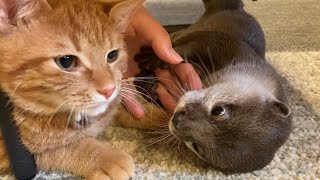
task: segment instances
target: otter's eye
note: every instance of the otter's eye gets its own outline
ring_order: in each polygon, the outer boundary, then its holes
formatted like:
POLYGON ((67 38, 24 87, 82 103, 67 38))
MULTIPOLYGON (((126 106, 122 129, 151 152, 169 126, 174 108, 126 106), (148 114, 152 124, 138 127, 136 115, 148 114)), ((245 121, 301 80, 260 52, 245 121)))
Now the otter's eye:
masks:
POLYGON ((64 56, 56 58, 55 59, 56 64, 63 70, 66 71, 72 71, 77 65, 77 60, 76 56, 70 55, 66 55, 68 56, 64 56))
POLYGON ((192 145, 193 149, 197 152, 199 152, 199 149, 197 144, 196 143, 192 143, 192 145))
POLYGON ((111 63, 117 60, 119 56, 119 50, 114 50, 110 52, 109 53, 107 56, 107 60, 110 64, 111 63))
POLYGON ((226 113, 226 109, 222 107, 218 107, 220 106, 213 108, 211 112, 211 115, 216 116, 222 116, 226 113))

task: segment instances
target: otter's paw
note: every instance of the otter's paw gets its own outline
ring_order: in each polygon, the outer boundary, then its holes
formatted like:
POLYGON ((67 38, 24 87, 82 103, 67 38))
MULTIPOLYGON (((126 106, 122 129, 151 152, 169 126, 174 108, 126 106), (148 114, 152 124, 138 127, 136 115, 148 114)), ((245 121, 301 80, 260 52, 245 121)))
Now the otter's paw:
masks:
POLYGON ((155 70, 159 68, 162 69, 167 69, 169 68, 169 64, 159 59, 151 47, 142 47, 139 53, 135 56, 135 60, 138 64, 139 69, 141 70, 139 74, 135 76, 134 84, 139 92, 146 95, 142 96, 142 97, 149 102, 159 102, 158 100, 158 96, 155 91, 157 89, 158 85, 158 80, 155 75, 155 70))
POLYGON ((138 63, 138 67, 143 71, 147 70, 148 71, 154 72, 157 68, 163 69, 167 69, 169 68, 169 64, 164 61, 160 60, 155 53, 151 47, 143 47, 139 50, 141 51, 136 55, 134 59, 138 63))
POLYGON ((88 178, 86 179, 93 180, 128 180, 129 178, 134 176, 135 166, 133 160, 130 155, 120 150, 113 150, 112 152, 108 152, 108 153, 105 157, 101 157, 103 158, 99 165, 101 169, 95 172, 88 178))

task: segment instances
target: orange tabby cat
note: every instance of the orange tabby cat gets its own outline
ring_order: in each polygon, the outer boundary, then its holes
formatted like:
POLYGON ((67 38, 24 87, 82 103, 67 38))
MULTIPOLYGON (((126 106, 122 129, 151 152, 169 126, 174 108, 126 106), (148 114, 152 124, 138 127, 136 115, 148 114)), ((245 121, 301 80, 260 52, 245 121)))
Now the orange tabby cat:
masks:
MULTIPOLYGON (((130 0, 118 2, 87 0, 19 0, 9 14, 8 21, 1 19, 0 24, 0 77, 1 89, 7 93, 15 106, 13 112, 15 123, 19 130, 23 143, 35 156, 36 163, 39 170, 49 171, 58 170, 73 173, 89 179, 127 179, 134 175, 134 164, 132 158, 124 152, 113 148, 107 144, 99 142, 95 138, 108 124, 112 120, 116 110, 116 98, 121 87, 122 74, 126 71, 128 57, 123 35, 133 14, 142 4, 145 0, 130 0)), ((2 171, 8 170, 9 164, 5 152, 2 139, 0 137, 0 167, 2 171)))

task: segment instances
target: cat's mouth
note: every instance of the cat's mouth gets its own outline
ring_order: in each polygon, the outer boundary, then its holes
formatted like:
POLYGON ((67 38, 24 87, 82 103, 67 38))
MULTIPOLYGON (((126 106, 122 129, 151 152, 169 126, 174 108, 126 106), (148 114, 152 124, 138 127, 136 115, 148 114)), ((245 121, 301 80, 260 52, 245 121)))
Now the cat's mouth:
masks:
POLYGON ((93 105, 83 107, 79 107, 78 110, 74 111, 78 114, 81 114, 86 115, 92 117, 94 117, 100 115, 105 112, 109 109, 114 106, 115 103, 111 102, 110 103, 106 102, 102 103, 98 103, 93 105))
POLYGON ((92 123, 93 120, 107 111, 110 107, 111 105, 112 107, 114 103, 101 103, 94 105, 86 107, 87 108, 80 108, 80 110, 75 112, 74 115, 73 114, 75 124, 82 126, 80 127, 86 126, 92 123))
POLYGON ((92 122, 89 120, 93 118, 88 116, 87 115, 78 113, 79 114, 75 115, 75 124, 80 126, 81 127, 87 126, 92 122))
POLYGON ((79 113, 88 115, 89 116, 94 117, 99 115, 109 110, 109 109, 113 109, 113 108, 117 103, 117 101, 115 101, 116 96, 117 98, 117 93, 115 92, 110 98, 105 100, 105 98, 102 102, 100 98, 99 101, 98 101, 94 103, 89 104, 85 104, 81 106, 78 107, 77 106, 75 111, 79 113))

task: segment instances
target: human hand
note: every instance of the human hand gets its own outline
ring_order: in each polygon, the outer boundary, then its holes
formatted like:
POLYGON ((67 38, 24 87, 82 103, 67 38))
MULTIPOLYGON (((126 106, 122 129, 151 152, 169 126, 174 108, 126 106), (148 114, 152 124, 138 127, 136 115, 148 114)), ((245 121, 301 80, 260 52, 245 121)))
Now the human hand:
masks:
MULTIPOLYGON (((139 51, 141 46, 146 45, 151 46, 159 58, 169 63, 174 64, 178 64, 174 68, 175 73, 183 84, 187 85, 189 90, 201 89, 202 85, 201 81, 198 75, 191 65, 186 63, 179 64, 180 63, 184 60, 173 50, 170 38, 167 32, 156 20, 151 17, 144 7, 141 7, 133 18, 131 24, 128 29, 126 38, 128 45, 129 52, 131 55, 129 62, 129 67, 127 77, 133 77, 139 73, 139 69, 134 61, 134 55, 139 51)), ((168 87, 172 87, 172 83, 177 85, 177 82, 173 74, 165 70, 156 70, 156 74, 159 79, 167 79, 161 83, 156 90, 156 94, 157 93, 161 102, 167 110, 172 111, 175 109, 176 104, 177 100, 171 92, 179 93, 179 90, 173 90, 168 87)), ((131 114, 137 118, 141 118, 144 116, 144 112, 140 104, 135 100, 134 93, 130 93, 126 95, 130 97, 124 99, 124 100, 131 114)))

